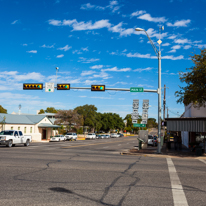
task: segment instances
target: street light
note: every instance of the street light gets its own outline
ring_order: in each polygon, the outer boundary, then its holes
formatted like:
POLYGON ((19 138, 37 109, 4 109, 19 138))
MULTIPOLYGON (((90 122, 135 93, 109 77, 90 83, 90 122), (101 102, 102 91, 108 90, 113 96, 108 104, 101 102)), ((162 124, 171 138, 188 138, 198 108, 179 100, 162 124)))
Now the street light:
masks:
MULTIPOLYGON (((136 28, 135 31, 144 31, 146 34, 155 52, 158 59, 158 91, 157 89, 158 97, 158 148, 157 153, 161 153, 161 52, 159 47, 159 51, 158 51, 153 42, 150 38, 146 31, 144 29, 140 28, 136 28)), ((160 45, 162 41, 159 38, 158 43, 160 45)), ((160 28, 163 30, 164 28, 165 27, 160 28)))

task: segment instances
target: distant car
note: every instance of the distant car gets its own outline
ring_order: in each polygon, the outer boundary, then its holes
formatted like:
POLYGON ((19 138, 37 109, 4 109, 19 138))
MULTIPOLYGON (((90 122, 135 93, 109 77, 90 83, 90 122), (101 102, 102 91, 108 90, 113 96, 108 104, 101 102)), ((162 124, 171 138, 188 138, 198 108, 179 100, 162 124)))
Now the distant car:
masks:
POLYGON ((120 136, 116 133, 111 133, 110 136, 112 138, 116 138, 120 136))
POLYGON ((105 134, 105 138, 110 138, 110 135, 109 134, 105 134))
POLYGON ((64 135, 56 135, 52 137, 51 136, 50 142, 63 141, 67 140, 66 139, 64 135))
POLYGON ((118 133, 119 137, 124 137, 124 135, 120 133, 119 134, 118 133))
POLYGON ((96 135, 96 139, 101 139, 102 138, 101 135, 96 135))
POLYGON ((75 140, 76 142, 77 138, 77 134, 75 133, 67 133, 65 136, 66 140, 73 141, 71 140, 75 140))
POLYGON ((153 135, 148 135, 148 145, 155 146, 157 145, 157 141, 156 137, 152 136, 153 135))
POLYGON ((107 138, 105 134, 102 134, 101 137, 102 139, 107 138))
POLYGON ((88 136, 87 134, 86 139, 96 139, 96 134, 94 133, 88 133, 88 136))

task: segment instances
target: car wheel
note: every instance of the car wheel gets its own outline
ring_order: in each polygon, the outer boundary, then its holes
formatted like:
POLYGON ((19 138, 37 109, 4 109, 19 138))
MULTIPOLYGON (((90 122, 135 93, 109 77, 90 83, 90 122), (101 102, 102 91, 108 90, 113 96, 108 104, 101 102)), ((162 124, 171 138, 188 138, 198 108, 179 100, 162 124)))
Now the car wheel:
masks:
POLYGON ((17 145, 13 144, 12 143, 12 147, 15 147, 17 145))
POLYGON ((28 139, 24 145, 25 146, 29 146, 30 141, 28 139))
POLYGON ((12 147, 12 140, 9 140, 8 144, 5 146, 9 147, 12 147))

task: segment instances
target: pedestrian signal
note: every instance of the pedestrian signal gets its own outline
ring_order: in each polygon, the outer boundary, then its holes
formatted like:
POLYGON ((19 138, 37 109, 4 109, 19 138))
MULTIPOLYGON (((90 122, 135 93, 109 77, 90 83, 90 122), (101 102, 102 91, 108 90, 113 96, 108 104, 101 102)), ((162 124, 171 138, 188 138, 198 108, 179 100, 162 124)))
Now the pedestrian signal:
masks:
POLYGON ((105 91, 105 85, 91 85, 91 91, 105 91))
POLYGON ((43 84, 41 83, 24 83, 23 86, 23 90, 43 90, 43 84))
POLYGON ((57 84, 57 90, 70 90, 70 84, 57 84))

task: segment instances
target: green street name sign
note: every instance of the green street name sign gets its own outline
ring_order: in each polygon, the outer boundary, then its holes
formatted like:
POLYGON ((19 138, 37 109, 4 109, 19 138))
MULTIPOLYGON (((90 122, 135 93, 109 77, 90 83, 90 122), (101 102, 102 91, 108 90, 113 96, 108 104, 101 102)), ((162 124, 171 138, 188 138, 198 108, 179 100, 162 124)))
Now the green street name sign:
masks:
POLYGON ((142 87, 131 87, 130 90, 130 92, 144 92, 144 88, 142 87))
POLYGON ((146 127, 146 124, 133 124, 133 127, 146 127))

